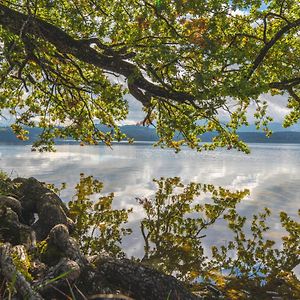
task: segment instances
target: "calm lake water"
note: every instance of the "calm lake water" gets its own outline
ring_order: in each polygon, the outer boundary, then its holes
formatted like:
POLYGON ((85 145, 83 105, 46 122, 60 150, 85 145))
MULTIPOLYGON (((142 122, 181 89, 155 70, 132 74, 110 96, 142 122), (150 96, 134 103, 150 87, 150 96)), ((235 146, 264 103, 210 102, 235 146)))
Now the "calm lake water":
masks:
MULTIPOLYGON (((128 255, 141 255, 143 251, 143 245, 137 225, 143 214, 135 199, 137 197, 152 196, 155 190, 155 185, 152 181, 153 178, 180 176, 185 184, 191 181, 224 186, 233 190, 247 188, 252 194, 238 206, 240 213, 249 217, 267 207, 271 208, 273 214, 269 221, 271 229, 267 236, 278 241, 283 234, 278 217, 279 211, 285 211, 295 219, 299 221, 298 215, 300 192, 300 145, 274 144, 251 144, 251 155, 229 150, 198 153, 185 149, 176 155, 172 150, 154 148, 149 144, 118 144, 113 146, 112 150, 103 146, 91 146, 63 145, 57 146, 57 153, 38 153, 30 151, 30 146, 0 146, 0 168, 15 177, 20 176, 24 177, 33 176, 42 181, 58 184, 65 181, 69 187, 63 192, 62 197, 66 202, 72 197, 74 185, 78 182, 80 172, 89 175, 93 175, 104 183, 104 193, 115 192, 115 198, 114 207, 125 208, 133 207, 134 211, 130 218, 129 226, 135 229, 131 237, 125 239, 124 246, 128 255)), ((217 222, 204 241, 206 246, 213 244, 221 245, 230 239, 230 235, 222 222, 217 222)))

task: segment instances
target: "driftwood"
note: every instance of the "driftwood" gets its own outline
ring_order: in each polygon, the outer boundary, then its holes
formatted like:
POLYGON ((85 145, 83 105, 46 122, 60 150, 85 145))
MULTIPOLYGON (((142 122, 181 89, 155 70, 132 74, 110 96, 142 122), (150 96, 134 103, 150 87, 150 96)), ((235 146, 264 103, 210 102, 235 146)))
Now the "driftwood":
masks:
POLYGON ((14 287, 17 291, 16 299, 64 299, 71 295, 77 299, 140 299, 151 300, 182 299, 186 300, 201 299, 190 292, 175 278, 161 273, 142 264, 126 259, 117 259, 101 254, 92 259, 84 256, 72 234, 75 225, 68 216, 68 211, 65 205, 57 195, 34 178, 17 178, 12 182, 19 185, 14 192, 16 197, 0 197, 0 241, 4 242, 0 247, 0 276, 8 282, 16 282, 14 287), (36 252, 35 241, 39 242, 44 240, 47 244, 47 249, 40 258, 33 255, 29 272, 33 277, 33 281, 26 279, 15 264, 12 255, 12 250, 17 244, 18 250, 34 254, 36 252))

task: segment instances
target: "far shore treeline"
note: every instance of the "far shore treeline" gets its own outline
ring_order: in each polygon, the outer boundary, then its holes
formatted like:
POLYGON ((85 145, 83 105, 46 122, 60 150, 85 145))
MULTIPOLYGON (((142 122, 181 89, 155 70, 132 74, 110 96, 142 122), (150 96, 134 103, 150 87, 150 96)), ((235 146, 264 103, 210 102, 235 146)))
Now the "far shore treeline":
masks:
MULTIPOLYGON (((260 132, 258 131, 254 132, 246 131, 246 129, 239 133, 240 138, 244 141, 248 143, 281 143, 300 144, 300 132, 292 131, 275 131, 279 129, 277 129, 276 122, 273 126, 273 134, 269 137, 266 136, 264 132, 260 132)), ((26 128, 29 132, 28 136, 28 140, 24 141, 17 138, 10 127, 0 127, 0 144, 11 144, 26 145, 31 144, 38 139, 38 135, 41 134, 42 130, 41 128, 26 128)), ((127 137, 135 140, 136 141, 158 141, 158 137, 154 128, 134 125, 125 125, 120 127, 121 131, 126 134, 127 137)), ((201 138, 203 142, 210 142, 216 133, 212 132, 208 132, 203 134, 201 138)), ((58 143, 74 143, 75 141, 70 138, 63 140, 57 140, 58 143)), ((107 127, 98 125, 104 131, 110 131, 111 129, 107 127)), ((182 138, 179 134, 177 137, 178 140, 182 138)))

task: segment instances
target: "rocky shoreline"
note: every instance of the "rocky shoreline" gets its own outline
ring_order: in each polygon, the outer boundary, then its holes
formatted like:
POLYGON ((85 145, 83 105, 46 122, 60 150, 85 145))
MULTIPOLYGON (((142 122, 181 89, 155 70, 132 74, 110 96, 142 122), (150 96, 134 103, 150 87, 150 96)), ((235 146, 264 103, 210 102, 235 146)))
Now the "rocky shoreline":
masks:
POLYGON ((161 273, 140 263, 127 259, 119 259, 110 257, 104 253, 90 257, 83 255, 76 241, 72 236, 75 225, 69 216, 68 209, 58 195, 34 178, 17 178, 13 180, 7 179, 7 194, 0 196, 0 282, 14 283, 15 294, 13 299, 69 299, 119 299, 186 299, 204 299, 193 294, 177 280, 173 277, 161 273))

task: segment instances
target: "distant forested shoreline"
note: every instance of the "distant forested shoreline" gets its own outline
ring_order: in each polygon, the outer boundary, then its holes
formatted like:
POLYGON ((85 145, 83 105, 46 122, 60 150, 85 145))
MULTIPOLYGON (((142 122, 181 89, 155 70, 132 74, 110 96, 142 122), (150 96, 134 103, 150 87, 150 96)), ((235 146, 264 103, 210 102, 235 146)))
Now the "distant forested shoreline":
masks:
MULTIPOLYGON (((290 131, 279 131, 273 133, 269 138, 262 132, 239 132, 240 139, 248 143, 277 143, 300 144, 300 132, 290 131)), ((29 145, 38 139, 38 135, 41 134, 42 130, 41 128, 28 128, 29 133, 28 136, 29 139, 25 141, 19 140, 15 135, 10 127, 0 127, 0 144, 23 145, 29 145)), ((154 128, 132 125, 126 125, 120 127, 122 132, 126 134, 128 138, 132 138, 136 141, 158 141, 158 137, 156 132, 154 128)), ((202 142, 210 142, 215 135, 216 137, 216 133, 212 132, 208 132, 202 135, 202 142)), ((55 141, 58 143, 74 143, 75 141, 71 139, 61 139, 55 141)), ((103 126, 98 126, 104 131, 110 131, 110 128, 103 126)), ((178 140, 181 138, 179 134, 176 138, 178 140)))

